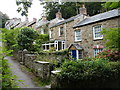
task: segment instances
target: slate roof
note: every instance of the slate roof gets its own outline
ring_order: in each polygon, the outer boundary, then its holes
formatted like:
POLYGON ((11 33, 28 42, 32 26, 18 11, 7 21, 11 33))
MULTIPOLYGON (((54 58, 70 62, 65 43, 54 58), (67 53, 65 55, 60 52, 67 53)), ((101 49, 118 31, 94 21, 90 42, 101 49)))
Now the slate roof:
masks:
POLYGON ((53 25, 49 28, 55 27, 62 24, 69 22, 75 19, 80 16, 81 16, 81 14, 77 14, 79 15, 74 16, 63 21, 59 22, 54 25, 53 25))
POLYGON ((36 23, 36 21, 32 21, 30 22, 25 26, 29 26, 36 23))
POLYGON ((106 20, 111 18, 120 16, 120 10, 118 9, 114 9, 116 10, 113 10, 103 13, 96 15, 95 15, 91 17, 87 18, 73 26, 74 28, 77 27, 83 26, 89 24, 94 23, 100 21, 106 20))
POLYGON ((68 49, 72 48, 70 47, 73 46, 78 50, 82 50, 83 49, 79 44, 75 43, 73 44, 71 44, 68 49))
POLYGON ((42 20, 36 23, 36 28, 38 28, 49 23, 49 21, 42 21, 42 20))

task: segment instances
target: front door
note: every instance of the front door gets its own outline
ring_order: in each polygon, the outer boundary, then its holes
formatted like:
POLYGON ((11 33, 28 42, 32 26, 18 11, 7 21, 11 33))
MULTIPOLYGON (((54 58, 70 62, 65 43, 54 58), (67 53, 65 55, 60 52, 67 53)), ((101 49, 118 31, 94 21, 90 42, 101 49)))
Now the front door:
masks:
POLYGON ((76 50, 72 50, 72 57, 74 60, 78 57, 77 56, 76 50))

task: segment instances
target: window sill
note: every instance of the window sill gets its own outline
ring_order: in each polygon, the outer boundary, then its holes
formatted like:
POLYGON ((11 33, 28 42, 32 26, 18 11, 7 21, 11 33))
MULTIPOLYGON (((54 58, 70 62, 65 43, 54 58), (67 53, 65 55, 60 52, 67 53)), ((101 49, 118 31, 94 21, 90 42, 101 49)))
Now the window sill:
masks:
POLYGON ((81 42, 83 40, 76 40, 73 42, 81 42))
POLYGON ((95 38, 92 40, 103 40, 103 38, 95 38))

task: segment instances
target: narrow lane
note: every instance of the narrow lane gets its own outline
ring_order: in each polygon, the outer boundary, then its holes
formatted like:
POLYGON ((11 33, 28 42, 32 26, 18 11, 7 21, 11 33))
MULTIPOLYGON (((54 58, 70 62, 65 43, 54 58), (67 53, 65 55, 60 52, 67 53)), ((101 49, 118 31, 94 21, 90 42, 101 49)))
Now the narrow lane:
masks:
MULTIPOLYGON (((20 86, 20 88, 37 88, 35 89, 39 88, 37 89, 42 90, 42 87, 37 87, 34 82, 31 78, 32 77, 21 70, 20 65, 17 61, 12 59, 12 57, 8 57, 10 56, 4 58, 7 59, 9 64, 11 64, 8 66, 10 66, 12 73, 12 74, 17 76, 16 80, 17 79, 18 86, 20 86), (23 80, 23 82, 19 82, 18 80, 23 80)), ((44 88, 43 88, 44 90, 46 89, 44 88)))

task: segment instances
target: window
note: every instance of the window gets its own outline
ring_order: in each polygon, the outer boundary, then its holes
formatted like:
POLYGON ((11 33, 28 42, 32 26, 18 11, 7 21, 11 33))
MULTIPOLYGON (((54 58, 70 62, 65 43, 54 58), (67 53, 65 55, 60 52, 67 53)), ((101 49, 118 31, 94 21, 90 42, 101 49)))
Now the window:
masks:
POLYGON ((53 30, 50 30, 49 33, 50 38, 53 38, 53 34, 52 36, 53 30))
POLYGON ((41 34, 44 34, 44 30, 45 29, 41 28, 41 34))
POLYGON ((102 48, 98 48, 94 49, 94 57, 100 52, 104 49, 102 48))
POLYGON ((75 41, 81 41, 81 31, 80 30, 76 30, 75 33, 75 41))
POLYGON ((65 49, 65 41, 62 41, 62 50, 65 49))
POLYGON ((59 36, 65 35, 64 34, 64 28, 62 27, 60 27, 59 32, 59 36))
POLYGON ((82 59, 82 50, 78 50, 78 59, 82 59))
POLYGON ((94 40, 98 39, 102 39, 103 37, 104 36, 100 34, 100 33, 102 26, 100 25, 95 26, 93 28, 93 32, 94 40))

